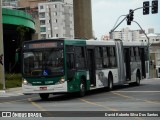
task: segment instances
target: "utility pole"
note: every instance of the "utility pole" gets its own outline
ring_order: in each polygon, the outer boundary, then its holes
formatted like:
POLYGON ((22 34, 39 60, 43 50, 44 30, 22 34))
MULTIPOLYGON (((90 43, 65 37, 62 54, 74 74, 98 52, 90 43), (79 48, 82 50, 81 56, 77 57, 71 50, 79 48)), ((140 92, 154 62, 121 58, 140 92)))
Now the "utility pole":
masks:
POLYGON ((0 83, 4 84, 3 85, 3 90, 7 89, 5 87, 5 77, 4 62, 4 50, 3 35, 3 24, 2 20, 3 22, 2 17, 2 0, 0 0, 0 83))

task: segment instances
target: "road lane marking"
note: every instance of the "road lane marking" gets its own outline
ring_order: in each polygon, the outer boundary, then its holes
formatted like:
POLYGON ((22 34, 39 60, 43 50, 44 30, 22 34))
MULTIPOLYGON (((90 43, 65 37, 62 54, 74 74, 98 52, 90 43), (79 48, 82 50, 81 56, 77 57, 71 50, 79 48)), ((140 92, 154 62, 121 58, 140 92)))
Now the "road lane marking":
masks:
POLYGON ((133 92, 134 94, 134 92, 139 93, 160 93, 160 91, 113 91, 116 92, 127 92, 125 93, 129 92, 133 92))
POLYGON ((80 98, 79 97, 80 100, 86 103, 97 106, 107 109, 111 110, 112 111, 118 111, 118 110, 113 108, 102 105, 95 102, 93 102, 80 98))
MULTIPOLYGON (((115 111, 120 111, 117 109, 113 109, 113 108, 102 105, 95 102, 93 102, 80 98, 79 97, 80 100, 86 103, 90 104, 104 108, 108 110, 115 111)), ((138 120, 142 120, 144 119, 137 117, 133 117, 138 120)))
POLYGON ((112 92, 113 94, 118 95, 122 97, 131 99, 135 99, 135 98, 121 94, 120 93, 112 92))
POLYGON ((112 93, 114 94, 125 98, 137 100, 149 103, 160 104, 160 102, 157 102, 156 100, 156 102, 142 99, 137 98, 125 95, 119 93, 113 92, 112 93))
POLYGON ((43 111, 47 111, 47 110, 43 108, 43 107, 39 105, 35 102, 33 102, 31 98, 28 98, 28 100, 31 104, 39 109, 39 110, 43 111))

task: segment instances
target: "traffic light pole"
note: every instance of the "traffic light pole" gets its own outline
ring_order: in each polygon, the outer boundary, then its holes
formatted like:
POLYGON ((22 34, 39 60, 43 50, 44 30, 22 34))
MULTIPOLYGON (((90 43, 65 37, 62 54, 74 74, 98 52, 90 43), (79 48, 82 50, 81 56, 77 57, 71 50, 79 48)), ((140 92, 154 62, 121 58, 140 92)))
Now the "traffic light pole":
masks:
MULTIPOLYGON (((122 16, 126 16, 124 18, 118 25, 114 26, 114 27, 110 32, 110 38, 113 39, 113 33, 118 26, 125 20, 126 20, 127 16, 131 14, 130 12, 129 14, 125 15, 121 15, 118 19, 122 16)), ((133 12, 137 10, 142 9, 144 7, 141 7, 134 9, 133 12)), ((148 6, 151 7, 153 6, 148 6)), ((117 22, 116 21, 116 23, 117 23, 117 22)))
MULTIPOLYGON (((143 14, 145 15, 150 13, 149 12, 149 10, 145 12, 145 13, 144 12, 145 9, 148 8, 152 7, 152 14, 158 13, 158 0, 153 0, 152 2, 152 6, 149 6, 149 1, 147 1, 143 3, 143 7, 139 7, 133 10, 130 10, 129 14, 125 15, 121 15, 116 22, 117 23, 120 17, 125 16, 125 18, 116 26, 115 27, 116 23, 110 32, 110 38, 113 39, 113 33, 116 28, 128 17, 129 18, 132 13, 133 15, 134 11, 141 9, 143 9, 143 14), (147 14, 146 12, 147 12, 148 12, 147 14)), ((130 25, 132 20, 133 20, 133 17, 131 21, 129 20, 127 20, 127 24, 130 25)))
POLYGON ((0 61, 1 59, 0 63, 1 61, 0 66, 0 83, 4 84, 3 85, 3 90, 7 89, 5 87, 5 77, 4 62, 4 51, 3 36, 3 29, 2 14, 2 0, 0 0, 0 58, 1 56, 0 61))
MULTIPOLYGON (((143 30, 139 23, 135 21, 132 22, 138 23, 137 24, 141 29, 148 40, 148 53, 149 67, 148 65, 149 73, 149 79, 150 77, 150 51, 149 46, 150 48, 150 43, 149 38, 143 30)), ((116 22, 117 24, 117 21, 118 21, 120 17, 125 16, 124 18, 118 25, 114 26, 114 27, 110 32, 110 38, 113 39, 113 33, 116 28, 125 20, 126 20, 127 16, 128 16, 132 13, 130 12, 129 14, 125 15, 121 15, 118 19, 116 22)), ((141 7, 134 9, 133 12, 140 9, 143 9, 143 7, 141 7)), ((147 7, 151 7, 153 6, 149 6, 147 7)))

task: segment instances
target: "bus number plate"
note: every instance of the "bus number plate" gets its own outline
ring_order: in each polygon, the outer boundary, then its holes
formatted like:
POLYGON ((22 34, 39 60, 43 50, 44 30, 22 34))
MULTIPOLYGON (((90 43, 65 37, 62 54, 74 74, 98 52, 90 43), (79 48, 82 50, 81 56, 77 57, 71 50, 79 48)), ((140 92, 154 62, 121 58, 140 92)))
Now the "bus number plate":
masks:
POLYGON ((47 90, 47 87, 40 87, 40 90, 47 90))

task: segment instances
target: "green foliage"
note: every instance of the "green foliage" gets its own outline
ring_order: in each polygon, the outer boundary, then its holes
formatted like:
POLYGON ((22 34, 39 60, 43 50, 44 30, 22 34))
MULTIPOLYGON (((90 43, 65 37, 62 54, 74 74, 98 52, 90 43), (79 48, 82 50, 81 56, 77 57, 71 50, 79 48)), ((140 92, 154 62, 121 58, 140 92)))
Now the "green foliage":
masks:
POLYGON ((29 32, 29 29, 26 27, 22 25, 19 25, 16 30, 17 30, 19 38, 19 48, 20 48, 24 40, 25 36, 26 33, 29 32))
MULTIPOLYGON (((12 88, 17 87, 21 87, 22 81, 22 75, 20 74, 6 74, 5 77, 5 81, 6 79, 5 84, 6 88, 12 88)), ((3 85, 1 83, 0 85, 0 89, 3 89, 3 85)))

